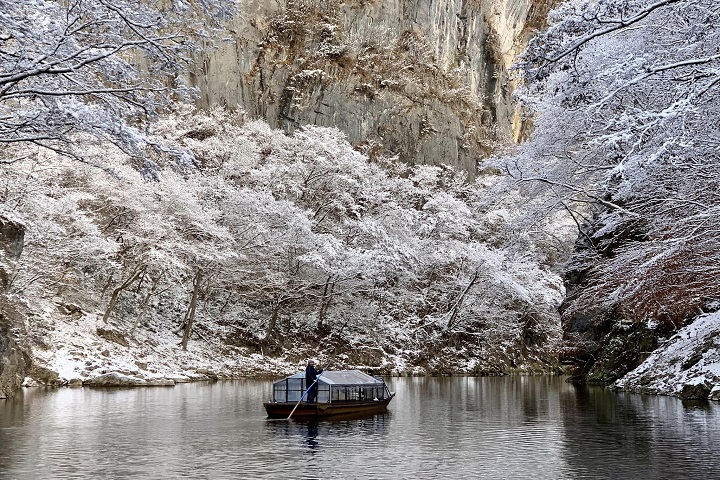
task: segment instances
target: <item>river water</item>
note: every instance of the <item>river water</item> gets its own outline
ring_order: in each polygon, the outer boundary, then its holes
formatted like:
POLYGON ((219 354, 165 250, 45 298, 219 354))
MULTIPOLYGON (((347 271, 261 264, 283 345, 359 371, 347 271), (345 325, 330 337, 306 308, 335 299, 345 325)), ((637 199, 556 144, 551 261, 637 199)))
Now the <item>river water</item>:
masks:
POLYGON ((386 414, 353 420, 310 422, 267 420, 261 402, 270 397, 270 381, 248 380, 133 389, 25 389, 18 398, 0 402, 0 479, 263 479, 429 479, 446 478, 493 479, 715 479, 720 471, 720 406, 716 403, 685 404, 674 398, 617 393, 598 387, 576 387, 556 377, 508 377, 496 378, 448 377, 440 378, 388 378, 389 388, 397 393, 386 414))

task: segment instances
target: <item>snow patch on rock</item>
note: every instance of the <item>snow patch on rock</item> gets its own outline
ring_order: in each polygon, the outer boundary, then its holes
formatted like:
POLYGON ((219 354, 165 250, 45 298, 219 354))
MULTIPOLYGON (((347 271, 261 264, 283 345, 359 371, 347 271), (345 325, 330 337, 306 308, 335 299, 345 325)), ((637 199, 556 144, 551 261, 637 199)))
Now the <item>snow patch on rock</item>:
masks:
POLYGON ((615 388, 643 393, 672 395, 687 398, 707 398, 720 399, 720 312, 699 316, 693 323, 684 327, 652 353, 643 363, 614 384, 615 388))

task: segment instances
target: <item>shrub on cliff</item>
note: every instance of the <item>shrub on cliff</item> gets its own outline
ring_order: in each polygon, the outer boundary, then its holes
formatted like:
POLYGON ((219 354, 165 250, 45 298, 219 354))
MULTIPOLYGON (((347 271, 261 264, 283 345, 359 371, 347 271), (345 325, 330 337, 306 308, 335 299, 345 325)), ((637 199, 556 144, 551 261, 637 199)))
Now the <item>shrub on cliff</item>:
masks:
POLYGON ((524 71, 524 100, 536 113, 534 138, 507 167, 515 177, 528 183, 543 205, 556 205, 568 212, 578 225, 579 241, 568 270, 569 294, 562 311, 567 333, 581 333, 574 346, 586 351, 586 361, 601 353, 604 335, 619 321, 639 322, 661 335, 676 329, 711 307, 719 297, 720 252, 716 240, 720 219, 718 139, 720 135, 720 57, 715 46, 720 42, 720 9, 714 0, 580 0, 567 2, 551 15, 551 27, 532 41, 520 66, 524 71))

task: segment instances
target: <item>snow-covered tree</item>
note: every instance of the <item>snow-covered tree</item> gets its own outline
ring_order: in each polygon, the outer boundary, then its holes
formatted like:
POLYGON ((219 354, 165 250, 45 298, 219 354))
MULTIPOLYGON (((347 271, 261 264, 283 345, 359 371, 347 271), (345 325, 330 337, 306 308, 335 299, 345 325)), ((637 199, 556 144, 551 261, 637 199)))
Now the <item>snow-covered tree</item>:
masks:
MULTIPOLYGON (((485 186, 468 183, 464 174, 447 167, 408 166, 392 162, 374 162, 350 148, 341 133, 334 129, 307 127, 288 137, 259 122, 250 122, 238 130, 224 112, 216 111, 207 117, 192 115, 191 123, 162 127, 167 142, 180 136, 203 160, 203 169, 226 178, 226 187, 216 200, 225 213, 224 222, 232 227, 245 247, 236 286, 226 293, 235 305, 253 305, 254 312, 264 311, 263 320, 256 324, 257 337, 269 342, 271 336, 287 332, 288 319, 316 338, 355 331, 384 331, 395 327, 416 332, 406 342, 423 350, 429 339, 452 338, 460 346, 463 337, 481 335, 483 344, 506 338, 505 352, 516 350, 518 339, 540 325, 545 339, 557 339, 558 329, 553 312, 561 289, 553 275, 541 270, 534 257, 521 252, 483 246, 489 237, 486 226, 495 221, 486 216, 485 186), (498 336, 485 335, 491 328, 498 336)), ((497 237, 498 246, 506 241, 497 237)))
MULTIPOLYGON (((145 123, 178 96, 187 98, 191 92, 184 86, 180 77, 200 39, 207 38, 213 22, 228 16, 234 3, 229 0, 173 0, 157 6, 155 2, 88 0, 1 0, 0 8, 0 168, 31 155, 35 148, 45 149, 100 166, 105 165, 102 157, 89 158, 84 147, 89 142, 110 141, 125 151, 136 168, 152 176, 157 169, 146 153, 145 123)), ((178 160, 187 163, 192 158, 178 151, 178 160)))
POLYGON ((142 182, 141 175, 125 162, 125 152, 109 145, 102 149, 108 167, 120 174, 116 177, 70 159, 36 157, 15 162, 3 185, 0 213, 27 225, 31 239, 19 264, 10 293, 46 302, 61 298, 97 315, 103 326, 131 331, 147 328, 182 333, 182 344, 192 350, 191 339, 212 336, 267 354, 297 354, 308 348, 331 348, 363 362, 389 361, 393 355, 433 370, 443 357, 452 359, 447 369, 496 371, 531 362, 550 362, 559 331, 555 309, 561 290, 557 276, 546 271, 534 258, 507 248, 499 238, 487 245, 486 225, 495 222, 485 213, 484 186, 467 183, 465 175, 448 167, 408 166, 384 159, 372 160, 353 149, 337 129, 307 127, 290 136, 226 111, 194 112, 180 110, 180 115, 169 116, 153 124, 150 140, 161 152, 175 145, 194 151, 197 168, 183 171, 165 170, 156 182, 142 182))
POLYGON ((550 29, 532 40, 520 66, 525 71, 525 101, 534 112, 535 134, 515 158, 506 159, 505 167, 534 194, 540 208, 566 210, 580 227, 579 244, 569 268, 569 277, 576 285, 562 309, 567 322, 585 325, 589 317, 599 332, 612 327, 602 323, 617 319, 647 324, 661 332, 672 331, 713 303, 720 295, 717 282, 720 251, 715 240, 720 222, 720 197, 718 193, 720 118, 720 5, 713 0, 571 0, 552 13, 550 29))

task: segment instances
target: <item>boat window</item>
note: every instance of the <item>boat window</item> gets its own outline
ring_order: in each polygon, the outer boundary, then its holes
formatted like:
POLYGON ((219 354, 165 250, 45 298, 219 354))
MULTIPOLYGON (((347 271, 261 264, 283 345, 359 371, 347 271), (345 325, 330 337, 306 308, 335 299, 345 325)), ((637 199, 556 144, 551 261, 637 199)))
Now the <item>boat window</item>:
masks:
POLYGON ((325 384, 320 383, 318 387, 317 392, 317 403, 327 403, 330 399, 330 386, 325 384))
POLYGON ((287 379, 282 381, 274 383, 273 388, 273 401, 278 402, 285 402, 287 398, 287 379))
POLYGON ((376 387, 374 390, 374 394, 373 399, 377 398, 379 400, 383 400, 385 397, 385 388, 383 387, 376 387))
POLYGON ((331 401, 334 402, 352 401, 373 400, 377 399, 381 400, 385 398, 384 388, 371 386, 345 386, 339 385, 331 387, 331 401))
POLYGON ((366 386, 361 388, 359 394, 359 398, 362 400, 372 400, 377 397, 376 396, 376 388, 371 386, 366 386))
POLYGON ((275 402, 297 402, 305 391, 304 384, 305 383, 303 378, 289 378, 275 383, 273 387, 273 398, 275 402))
POLYGON ((358 395, 357 394, 357 387, 338 386, 334 386, 332 390, 333 393, 332 398, 333 401, 340 401, 338 402, 356 400, 358 395))
POLYGON ((333 402, 337 401, 341 401, 345 400, 344 388, 338 387, 333 386, 331 389, 332 393, 331 399, 333 402))

